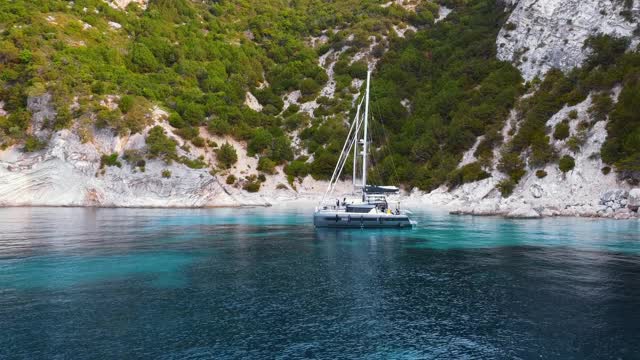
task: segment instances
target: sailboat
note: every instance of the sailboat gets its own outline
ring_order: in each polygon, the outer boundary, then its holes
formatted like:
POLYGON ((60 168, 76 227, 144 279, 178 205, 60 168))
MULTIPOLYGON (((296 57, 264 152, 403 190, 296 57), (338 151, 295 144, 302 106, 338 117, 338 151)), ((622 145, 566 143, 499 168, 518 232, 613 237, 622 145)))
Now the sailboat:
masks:
POLYGON ((368 134, 369 116, 369 99, 371 74, 369 70, 367 76, 365 96, 358 105, 356 113, 327 189, 314 212, 314 226, 325 228, 412 228, 416 223, 409 216, 407 212, 400 209, 398 202, 393 210, 387 200, 387 194, 398 194, 399 188, 395 186, 388 186, 372 185, 367 183, 368 156, 369 142, 368 134), (332 195, 346 163, 351 154, 353 158, 353 194, 359 195, 357 199, 347 200, 346 198, 333 200, 332 195), (364 101, 364 113, 361 117, 361 108, 364 101))

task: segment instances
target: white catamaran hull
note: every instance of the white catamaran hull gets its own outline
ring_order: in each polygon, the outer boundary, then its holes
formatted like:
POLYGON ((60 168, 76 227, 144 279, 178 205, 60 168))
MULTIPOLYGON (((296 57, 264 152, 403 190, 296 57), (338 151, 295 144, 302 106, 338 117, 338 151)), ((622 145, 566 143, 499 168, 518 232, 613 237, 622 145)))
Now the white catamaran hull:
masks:
POLYGON ((314 223, 315 227, 324 228, 402 228, 411 229, 414 224, 407 215, 399 214, 401 215, 389 214, 349 213, 342 211, 319 211, 314 214, 314 223))

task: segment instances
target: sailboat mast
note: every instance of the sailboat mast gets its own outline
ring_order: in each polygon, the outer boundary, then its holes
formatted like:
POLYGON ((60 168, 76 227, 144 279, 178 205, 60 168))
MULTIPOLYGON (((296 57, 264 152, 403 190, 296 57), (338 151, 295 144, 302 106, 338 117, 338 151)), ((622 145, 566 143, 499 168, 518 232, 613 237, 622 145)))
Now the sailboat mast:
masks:
POLYGON ((360 127, 360 111, 362 103, 361 101, 358 105, 355 120, 355 127, 354 144, 353 149, 354 147, 353 156, 353 175, 352 179, 353 183, 353 190, 355 194, 357 187, 357 174, 358 152, 358 147, 359 147, 358 143, 360 127))
POLYGON ((363 195, 366 189, 367 174, 367 170, 368 132, 368 124, 369 102, 370 80, 371 73, 369 70, 367 73, 366 91, 365 96, 365 102, 364 125, 364 129, 363 150, 362 179, 363 195))

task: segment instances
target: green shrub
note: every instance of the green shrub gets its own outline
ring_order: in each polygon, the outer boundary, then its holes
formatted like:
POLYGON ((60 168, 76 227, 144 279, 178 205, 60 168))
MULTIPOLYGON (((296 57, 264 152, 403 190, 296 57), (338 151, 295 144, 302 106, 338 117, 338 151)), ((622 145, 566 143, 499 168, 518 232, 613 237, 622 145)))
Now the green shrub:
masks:
POLYGON ((249 157, 250 156, 263 153, 267 149, 272 146, 273 140, 273 135, 268 131, 262 128, 259 128, 253 131, 252 137, 248 143, 247 149, 249 157))
POLYGON ((512 195, 513 192, 515 188, 516 184, 511 178, 507 178, 502 180, 496 185, 496 187, 500 192, 502 196, 502 197, 507 198, 512 195))
POLYGON ((554 139, 559 140, 564 140, 569 137, 570 133, 570 127, 568 122, 566 121, 562 121, 555 126, 554 134, 553 135, 554 139))
POLYGON ((41 140, 34 136, 28 136, 25 140, 24 148, 23 148, 25 152, 32 152, 39 151, 45 148, 47 144, 47 142, 41 140))
POLYGON ((122 113, 126 114, 128 112, 133 108, 135 100, 133 96, 129 95, 125 95, 120 98, 120 100, 118 106, 122 113))
POLYGON ((368 65, 366 61, 362 60, 355 62, 349 66, 348 72, 351 77, 353 78, 362 79, 366 79, 366 77, 368 69, 368 65))
POLYGON ((134 167, 145 168, 146 164, 146 162, 144 159, 144 154, 142 151, 130 149, 129 150, 125 150, 123 154, 123 159, 129 163, 131 167, 134 167))
POLYGON ((199 136, 197 136, 192 139, 191 140, 192 144, 197 147, 200 148, 201 148, 205 147, 206 141, 205 143, 205 139, 199 136))
POLYGON ((122 167, 122 165, 120 161, 118 161, 118 153, 113 153, 109 155, 105 154, 104 153, 101 157, 101 161, 100 166, 101 169, 105 167, 106 166, 113 166, 122 167))
POLYGON ((535 172, 537 178, 543 178, 547 176, 547 172, 545 170, 539 169, 541 170, 537 170, 536 173, 535 172))
POLYGON ((305 177, 309 174, 310 170, 309 164, 306 163, 306 159, 297 159, 284 166, 284 173, 293 178, 297 178, 301 179, 305 177))
POLYGON ((612 110, 614 106, 613 101, 609 93, 601 93, 593 96, 593 102, 591 106, 588 111, 591 115, 595 121, 604 121, 612 110))
POLYGON ((245 184, 244 182, 243 189, 246 191, 252 193, 258 192, 260 189, 261 183, 257 177, 256 175, 249 175, 245 180, 245 184))
POLYGON ((231 185, 232 185, 236 182, 237 178, 232 174, 231 174, 227 176, 226 180, 226 184, 231 185))
POLYGON ((275 173, 275 169, 276 163, 270 159, 266 157, 261 157, 258 162, 257 170, 269 174, 273 174, 275 173))
POLYGON ((590 69, 600 65, 606 67, 615 63, 625 52, 629 45, 630 41, 628 38, 618 38, 608 35, 597 35, 586 40, 584 46, 592 49, 592 53, 586 61, 587 69, 590 69))
POLYGON ((146 141, 148 153, 151 158, 161 158, 167 161, 174 160, 177 156, 177 152, 176 148, 177 144, 174 140, 166 136, 165 131, 161 126, 154 126, 149 132, 146 138, 146 141))
POLYGON ((606 176, 607 175, 611 172, 611 167, 607 166, 606 166, 601 169, 602 174, 606 176))
POLYGON ((568 118, 574 120, 578 118, 578 114, 577 110, 571 110, 568 114, 568 118))
POLYGON ((526 174, 524 162, 521 159, 519 154, 511 152, 504 152, 501 154, 501 158, 497 166, 498 170, 508 175, 512 181, 513 181, 514 185, 518 183, 520 179, 526 174))
POLYGON ((483 170, 479 162, 475 162, 466 165, 452 172, 449 176, 448 183, 449 181, 449 188, 452 189, 463 184, 468 183, 479 181, 490 177, 490 174, 483 170))
POLYGON ((235 148, 231 145, 229 143, 225 142, 220 148, 216 150, 217 159, 219 164, 221 168, 227 169, 234 165, 237 162, 238 158, 235 148))
POLYGON ((171 171, 167 169, 163 169, 165 170, 162 170, 161 175, 163 178, 170 178, 172 175, 171 171))
POLYGON ((570 137, 569 140, 567 140, 566 144, 568 149, 572 151, 573 153, 577 153, 585 142, 586 138, 585 134, 581 133, 570 137))
POLYGON ((186 156, 182 156, 177 160, 181 163, 192 169, 200 169, 204 168, 208 166, 203 157, 202 156, 198 158, 194 159, 192 159, 186 156))
POLYGON ((182 138, 186 140, 191 140, 199 136, 199 130, 197 127, 185 126, 185 127, 175 130, 174 132, 182 138))
POLYGON ((131 62, 131 66, 134 71, 145 73, 157 71, 159 64, 157 60, 149 49, 144 44, 140 43, 135 43, 132 48, 130 52, 131 56, 130 60, 131 62))
POLYGON ((560 159, 559 164, 559 169, 564 173, 573 170, 575 166, 575 162, 574 158, 568 155, 565 155, 560 159))

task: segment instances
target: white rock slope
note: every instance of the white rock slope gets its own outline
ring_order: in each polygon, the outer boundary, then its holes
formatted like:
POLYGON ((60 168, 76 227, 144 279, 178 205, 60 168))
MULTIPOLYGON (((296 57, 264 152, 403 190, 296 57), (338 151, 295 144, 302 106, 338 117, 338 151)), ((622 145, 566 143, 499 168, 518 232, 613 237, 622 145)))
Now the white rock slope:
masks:
MULTIPOLYGON (((590 36, 598 34, 607 34, 617 37, 631 37, 637 26, 637 22, 631 23, 620 13, 625 10, 624 1, 618 0, 511 0, 506 3, 511 3, 514 7, 506 26, 501 30, 497 39, 498 59, 515 62, 526 80, 530 80, 537 75, 543 74, 552 68, 567 70, 580 65, 588 54, 584 47, 584 43, 590 36)), ((633 1, 632 9, 627 9, 635 20, 640 18, 640 1, 633 1)))

